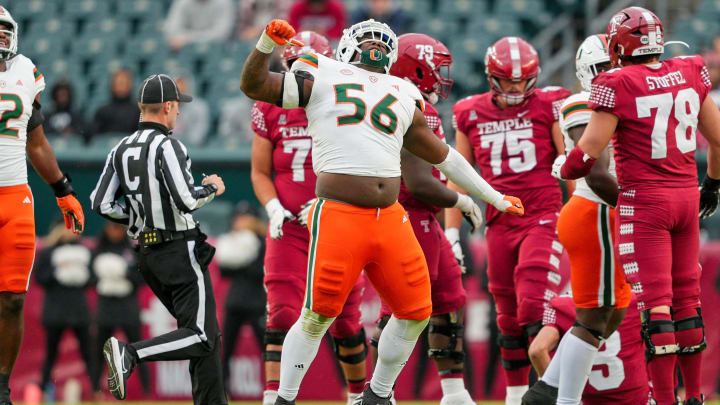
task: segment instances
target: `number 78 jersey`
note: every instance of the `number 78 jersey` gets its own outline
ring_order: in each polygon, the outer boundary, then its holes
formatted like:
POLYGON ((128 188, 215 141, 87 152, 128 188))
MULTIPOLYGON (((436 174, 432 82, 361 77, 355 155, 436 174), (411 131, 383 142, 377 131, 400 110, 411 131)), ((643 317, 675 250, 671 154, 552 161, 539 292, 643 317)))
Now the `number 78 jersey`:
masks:
POLYGON ((0 73, 0 187, 27 184, 26 152, 27 126, 33 109, 32 105, 36 97, 45 87, 44 79, 30 59, 19 54, 6 62, 6 71, 0 73))
POLYGON ((700 107, 707 96, 711 87, 708 71, 701 57, 695 55, 687 57, 677 57, 662 61, 655 65, 633 65, 602 73, 594 79, 588 105, 592 110, 608 112, 618 117, 619 121, 613 140, 618 181, 622 187, 660 186, 665 187, 696 187, 698 183, 694 152, 696 148, 696 131, 700 107))
POLYGON ((372 72, 316 54, 309 54, 299 58, 291 67, 292 72, 305 71, 315 77, 312 92, 305 110, 308 118, 308 130, 313 140, 313 167, 316 173, 334 173, 361 176, 384 177, 401 177, 400 154, 405 133, 412 123, 416 108, 424 109, 424 101, 420 92, 414 85, 400 78, 385 74, 372 72))

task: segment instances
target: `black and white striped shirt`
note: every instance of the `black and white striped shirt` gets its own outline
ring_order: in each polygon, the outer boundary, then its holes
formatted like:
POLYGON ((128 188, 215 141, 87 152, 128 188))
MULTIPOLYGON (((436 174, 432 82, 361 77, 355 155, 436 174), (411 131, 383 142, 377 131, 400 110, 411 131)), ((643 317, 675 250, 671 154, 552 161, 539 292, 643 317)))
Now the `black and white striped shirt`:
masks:
POLYGON ((195 228, 196 224, 191 214, 192 211, 205 205, 214 198, 217 188, 213 183, 196 187, 190 170, 191 162, 184 145, 178 140, 170 136, 169 130, 161 124, 150 122, 140 122, 138 131, 120 141, 109 153, 103 172, 90 197, 92 209, 100 215, 112 221, 128 225, 128 233, 136 238, 141 231, 149 229, 159 229, 171 231, 181 231, 195 228))

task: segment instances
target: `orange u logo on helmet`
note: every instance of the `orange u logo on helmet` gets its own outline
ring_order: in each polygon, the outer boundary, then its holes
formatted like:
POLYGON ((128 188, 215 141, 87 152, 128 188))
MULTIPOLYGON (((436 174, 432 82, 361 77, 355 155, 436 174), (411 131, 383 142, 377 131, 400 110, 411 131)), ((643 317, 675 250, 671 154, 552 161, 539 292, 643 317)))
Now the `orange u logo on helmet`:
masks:
POLYGON ((381 61, 382 59, 382 54, 379 50, 375 49, 372 49, 369 55, 370 59, 376 61, 381 61))

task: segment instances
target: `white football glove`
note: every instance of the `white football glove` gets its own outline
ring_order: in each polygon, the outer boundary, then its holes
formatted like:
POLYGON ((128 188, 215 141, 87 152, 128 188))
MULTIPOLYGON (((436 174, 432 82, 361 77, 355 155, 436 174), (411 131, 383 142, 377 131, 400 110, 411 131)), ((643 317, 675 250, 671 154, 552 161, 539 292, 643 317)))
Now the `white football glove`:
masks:
POLYGON ((466 268, 464 264, 464 257, 460 243, 459 228, 447 228, 445 231, 445 235, 451 246, 454 255, 457 261, 461 268, 463 274, 467 273, 466 272, 466 268))
POLYGON ((302 205, 301 208, 300 212, 298 214, 298 220, 301 225, 307 227, 308 225, 308 219, 310 210, 315 202, 317 201, 317 198, 313 198, 302 205))
POLYGON ((558 155, 555 159, 552 166, 551 175, 556 178, 559 179, 564 180, 561 175, 561 169, 567 159, 566 155, 562 154, 564 155, 558 155))
POLYGON ((270 220, 269 225, 271 239, 280 239, 283 235, 282 227, 285 222, 295 219, 295 217, 291 212, 284 208, 277 198, 274 198, 266 203, 265 208, 268 216, 270 220))
POLYGON ((458 208, 463 214, 466 220, 471 224, 473 233, 482 225, 483 221, 482 212, 479 206, 474 202, 472 198, 467 195, 458 192, 458 198, 454 208, 458 208))

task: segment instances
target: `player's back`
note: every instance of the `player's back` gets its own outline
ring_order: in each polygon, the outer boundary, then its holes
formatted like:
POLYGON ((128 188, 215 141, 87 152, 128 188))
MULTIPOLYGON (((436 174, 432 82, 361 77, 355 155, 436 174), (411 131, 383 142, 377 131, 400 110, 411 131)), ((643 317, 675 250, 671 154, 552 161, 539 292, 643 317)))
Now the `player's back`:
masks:
POLYGON ((315 197, 315 184, 317 178, 312 165, 312 140, 307 128, 308 123, 305 112, 302 108, 286 109, 264 102, 256 102, 252 110, 252 129, 257 135, 266 139, 273 144, 272 161, 272 167, 274 174, 273 180, 278 197, 283 206, 294 214, 299 214, 301 205, 315 197))
POLYGON ((6 71, 0 73, 0 86, 2 90, 0 97, 0 187, 27 184, 26 152, 27 126, 33 110, 33 103, 37 94, 41 92, 45 86, 43 75, 39 73, 31 60, 19 53, 13 58, 6 61, 6 71))
MULTIPOLYGON (((510 193, 522 199, 526 206, 525 218, 501 218, 502 223, 519 223, 544 214, 549 211, 559 211, 561 204, 561 193, 557 179, 551 177, 551 168, 557 152, 552 140, 551 129, 559 114, 559 101, 571 94, 564 88, 543 88, 534 92, 524 104, 502 108, 498 107, 493 100, 490 92, 469 97, 458 102, 454 108, 454 126, 466 135, 472 147, 474 157, 482 175, 496 190, 506 194, 510 193)), ((499 212, 489 205, 486 213, 488 225, 500 216, 499 212)))
MULTIPOLYGON (((407 209, 418 209, 430 211, 433 213, 439 212, 442 208, 436 207, 425 203, 419 200, 412 195, 403 182, 402 181, 398 201, 407 209)), ((445 142, 445 138, 441 120, 438 112, 432 104, 426 102, 424 114, 428 126, 438 138, 445 142)), ((436 168, 432 166, 432 173, 435 178, 446 184, 448 179, 436 168)))
POLYGON ((291 71, 306 71, 314 76, 313 91, 305 108, 309 123, 308 128, 313 140, 313 166, 316 173, 333 173, 360 176, 385 177, 400 177, 400 153, 405 132, 410 127, 416 108, 424 109, 424 102, 421 94, 413 85, 399 78, 390 75, 368 71, 355 66, 330 59, 321 55, 311 54, 299 58, 292 66, 291 71))
POLYGON ((593 81, 589 105, 591 109, 613 113, 619 119, 613 142, 618 180, 621 187, 697 187, 697 175, 694 153, 696 146, 696 132, 699 109, 710 89, 709 76, 701 57, 697 56, 678 57, 662 61, 652 65, 633 65, 601 73, 593 81))

